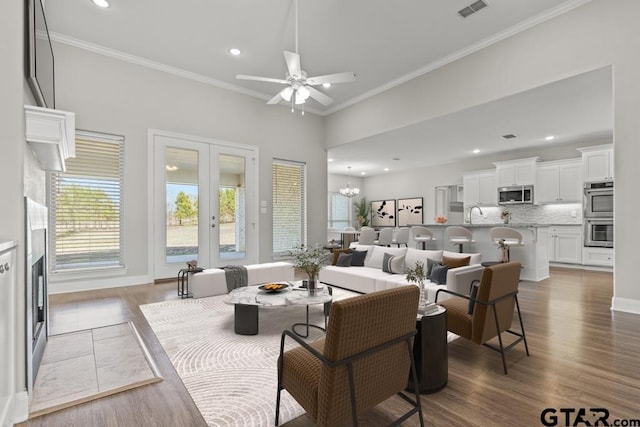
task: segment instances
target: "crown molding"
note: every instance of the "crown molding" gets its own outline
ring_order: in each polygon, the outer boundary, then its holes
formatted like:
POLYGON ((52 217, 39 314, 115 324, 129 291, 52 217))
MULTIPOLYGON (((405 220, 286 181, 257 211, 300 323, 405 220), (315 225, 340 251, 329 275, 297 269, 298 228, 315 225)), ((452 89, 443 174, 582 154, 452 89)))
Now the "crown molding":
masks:
MULTIPOLYGON (((52 32, 50 35, 51 40, 95 53, 141 66, 175 75, 180 77, 223 89, 250 96, 266 101, 270 100, 273 96, 241 87, 176 67, 157 62, 92 43, 71 37, 60 33, 52 32)), ((324 113, 312 108, 305 108, 305 112, 321 115, 324 113)), ((278 105, 290 107, 289 105, 279 103, 278 105)), ((296 109, 301 110, 297 105, 296 109)))
MULTIPOLYGON (((557 6, 520 23, 455 52, 407 74, 326 110, 320 110, 312 108, 305 108, 305 112, 326 116, 358 103, 423 75, 457 60, 544 22, 554 18, 592 1, 593 0, 569 0, 557 6)), ((54 41, 131 63, 172 74, 177 76, 267 101, 274 96, 228 83, 199 74, 115 50, 58 33, 53 32, 49 35, 54 41)), ((277 105, 290 107, 282 103, 277 105)))
POLYGON ((345 102, 337 105, 323 112, 323 115, 329 115, 393 88, 455 61, 476 52, 535 26, 541 23, 554 18, 592 1, 593 0, 569 0, 556 7, 548 10, 529 19, 506 29, 465 48, 459 50, 451 54, 433 62, 421 68, 383 85, 364 93, 345 102))

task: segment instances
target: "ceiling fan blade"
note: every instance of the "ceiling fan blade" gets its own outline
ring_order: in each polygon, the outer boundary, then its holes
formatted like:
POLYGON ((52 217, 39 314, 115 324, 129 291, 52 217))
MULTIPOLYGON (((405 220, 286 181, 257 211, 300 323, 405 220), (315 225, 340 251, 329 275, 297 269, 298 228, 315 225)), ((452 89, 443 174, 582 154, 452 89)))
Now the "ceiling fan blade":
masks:
POLYGON ((316 89, 311 86, 306 86, 306 87, 309 91, 311 97, 320 103, 326 106, 332 103, 333 99, 316 89))
POLYGON ((299 54, 293 52, 287 51, 283 51, 284 55, 289 74, 289 75, 295 79, 299 79, 302 75, 300 63, 300 58, 299 54))
POLYGON ((281 93, 283 91, 281 91, 279 92, 266 103, 270 105, 277 104, 282 100, 281 93))
POLYGON ((263 77, 247 75, 241 75, 239 74, 235 76, 237 79, 246 80, 260 81, 264 82, 268 82, 284 84, 288 84, 288 81, 281 79, 263 77))
POLYGON ((307 78, 306 83, 312 85, 317 85, 327 83, 340 83, 353 82, 356 78, 356 74, 352 72, 341 72, 343 73, 338 73, 319 76, 311 77, 307 78))

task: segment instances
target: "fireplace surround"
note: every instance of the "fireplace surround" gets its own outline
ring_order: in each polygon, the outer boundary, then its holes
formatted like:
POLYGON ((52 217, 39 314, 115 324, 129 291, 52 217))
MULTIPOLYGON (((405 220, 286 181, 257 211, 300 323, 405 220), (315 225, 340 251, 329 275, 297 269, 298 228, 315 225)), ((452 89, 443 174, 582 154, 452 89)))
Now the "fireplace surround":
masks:
POLYGON ((26 333, 26 379, 27 389, 31 392, 40 364, 49 334, 48 310, 47 271, 47 208, 25 196, 26 220, 26 333))

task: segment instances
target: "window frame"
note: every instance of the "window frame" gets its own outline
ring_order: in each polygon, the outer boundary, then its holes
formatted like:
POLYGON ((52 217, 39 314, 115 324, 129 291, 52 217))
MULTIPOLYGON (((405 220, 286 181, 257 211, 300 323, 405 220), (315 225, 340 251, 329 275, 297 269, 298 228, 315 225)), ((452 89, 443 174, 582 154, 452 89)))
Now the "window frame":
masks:
POLYGON ((276 165, 291 166, 300 168, 301 174, 301 206, 300 208, 301 212, 300 245, 307 245, 308 239, 308 208, 307 185, 308 174, 307 173, 307 166, 306 162, 296 161, 277 158, 273 158, 272 163, 272 250, 272 255, 273 259, 285 258, 290 255, 288 251, 294 249, 293 246, 287 250, 279 251, 275 251, 275 241, 274 237, 275 229, 274 225, 276 213, 275 209, 277 196, 276 191, 274 169, 276 165))
POLYGON ((57 269, 54 262, 56 242, 55 236, 56 232, 56 199, 54 186, 57 182, 57 176, 66 172, 47 172, 47 203, 49 207, 48 217, 49 225, 48 249, 49 253, 48 272, 53 282, 57 278, 62 279, 67 276, 94 278, 102 277, 106 275, 123 275, 127 273, 125 262, 125 236, 124 232, 125 214, 124 194, 125 188, 124 176, 125 170, 125 136, 112 134, 82 130, 76 130, 76 139, 87 139, 102 143, 110 143, 119 145, 119 156, 118 160, 119 166, 119 190, 118 237, 118 263, 113 265, 94 265, 57 269))

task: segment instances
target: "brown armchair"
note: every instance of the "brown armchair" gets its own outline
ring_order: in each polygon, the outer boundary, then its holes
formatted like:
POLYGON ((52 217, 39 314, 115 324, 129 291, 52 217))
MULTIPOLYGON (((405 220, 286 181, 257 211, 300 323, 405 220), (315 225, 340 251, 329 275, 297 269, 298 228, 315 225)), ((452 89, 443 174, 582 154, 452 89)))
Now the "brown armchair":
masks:
POLYGON ((417 385, 417 378, 412 349, 412 341, 416 331, 416 321, 419 292, 416 286, 404 286, 397 288, 376 292, 339 301, 332 304, 327 332, 324 339, 309 344, 287 330, 283 331, 278 365, 278 385, 275 422, 278 426, 281 390, 285 389, 299 402, 313 421, 321 426, 341 425, 351 419, 354 425, 358 424, 358 414, 371 408, 397 393, 414 407, 395 422, 396 425, 418 412, 422 427, 423 419, 419 393, 415 392, 415 400, 401 392, 406 388, 410 372, 417 385), (286 337, 294 338, 301 346, 284 352, 286 337))
POLYGON ((517 297, 521 265, 516 262, 509 262, 494 265, 484 269, 481 280, 472 282, 471 286, 470 295, 464 295, 444 289, 438 290, 436 294, 436 303, 441 292, 457 296, 439 303, 447 309, 447 318, 448 330, 475 343, 487 346, 493 350, 501 353, 504 373, 508 374, 505 358, 505 353, 520 342, 524 342, 526 353, 529 357, 529 352, 519 305, 517 297), (505 348, 501 335, 503 331, 519 337, 505 348), (514 307, 517 311, 520 328, 520 332, 512 331, 511 327, 514 315, 514 307), (486 342, 498 336, 499 347, 486 342))

